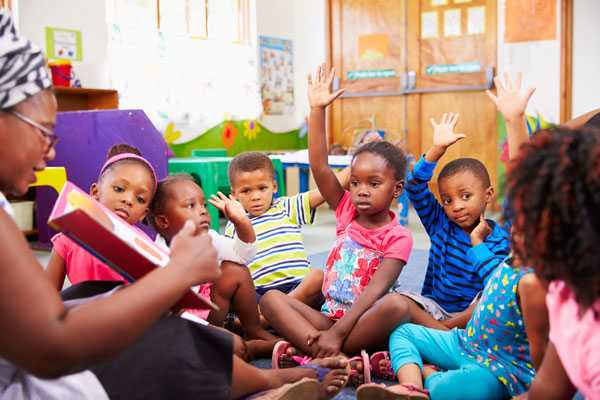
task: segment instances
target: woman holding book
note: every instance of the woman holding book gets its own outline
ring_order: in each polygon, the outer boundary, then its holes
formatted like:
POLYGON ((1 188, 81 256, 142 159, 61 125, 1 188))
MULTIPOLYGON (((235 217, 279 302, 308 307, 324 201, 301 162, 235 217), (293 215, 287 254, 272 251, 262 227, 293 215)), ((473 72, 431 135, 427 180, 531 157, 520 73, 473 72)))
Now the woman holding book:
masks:
POLYGON ((332 379, 345 379, 343 374, 334 375, 346 364, 342 359, 323 360, 309 368, 273 373, 258 370, 232 355, 232 340, 230 335, 174 317, 161 318, 180 297, 192 286, 213 280, 219 275, 215 251, 208 236, 198 234, 192 224, 187 224, 172 242, 170 264, 148 274, 134 284, 107 296, 102 296, 73 307, 66 306, 44 272, 11 217, 10 205, 2 193, 23 195, 35 180, 35 171, 42 170, 55 155, 55 127, 57 106, 41 50, 17 34, 7 10, 0 9, 0 239, 0 399, 51 399, 76 398, 80 399, 133 398, 236 398, 253 392, 279 387, 278 391, 285 392, 291 386, 316 394, 334 383, 332 379), (324 383, 309 379, 319 375, 324 383), (291 380, 300 382, 286 386, 291 380))

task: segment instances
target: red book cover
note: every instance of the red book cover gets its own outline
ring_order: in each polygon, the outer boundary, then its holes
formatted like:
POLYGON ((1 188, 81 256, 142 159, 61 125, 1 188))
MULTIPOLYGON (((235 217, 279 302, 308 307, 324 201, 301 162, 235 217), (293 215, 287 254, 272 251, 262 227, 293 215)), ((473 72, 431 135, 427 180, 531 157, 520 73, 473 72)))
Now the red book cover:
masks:
MULTIPOLYGON (((96 257, 122 275, 126 280, 133 282, 156 268, 165 267, 169 261, 169 254, 155 244, 139 229, 130 225, 104 206, 99 203, 72 183, 68 181, 61 192, 49 218, 48 224, 53 228, 62 232, 96 257)), ((210 300, 199 296, 189 289, 175 306, 180 308, 209 309, 217 309, 216 305, 210 300)))

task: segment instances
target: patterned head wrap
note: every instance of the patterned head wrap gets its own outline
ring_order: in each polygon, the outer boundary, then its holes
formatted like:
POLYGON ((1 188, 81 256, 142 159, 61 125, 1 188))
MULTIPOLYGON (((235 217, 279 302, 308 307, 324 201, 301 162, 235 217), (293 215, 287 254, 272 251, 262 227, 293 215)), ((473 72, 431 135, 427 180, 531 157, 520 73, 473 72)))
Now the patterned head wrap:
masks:
POLYGON ((17 34, 12 18, 6 9, 0 9, 0 111, 10 108, 43 90, 52 86, 42 51, 35 45, 27 39, 17 34))

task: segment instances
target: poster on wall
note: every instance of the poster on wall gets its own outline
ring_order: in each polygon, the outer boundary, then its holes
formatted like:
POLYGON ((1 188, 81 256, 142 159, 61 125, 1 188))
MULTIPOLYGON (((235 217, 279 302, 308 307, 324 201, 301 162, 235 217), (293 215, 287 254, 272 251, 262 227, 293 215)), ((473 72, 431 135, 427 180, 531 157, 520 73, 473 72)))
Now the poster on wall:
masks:
POLYGON ((557 17, 556 0, 506 0, 505 13, 505 34, 504 40, 506 43, 530 41, 549 40, 555 40, 557 37, 557 17))
POLYGON ((260 36, 259 41, 260 50, 261 80, 261 94, 264 114, 269 115, 285 115, 293 113, 294 103, 293 51, 291 40, 272 37, 260 36))
POLYGON ((45 31, 46 35, 46 49, 49 58, 56 59, 65 59, 75 61, 82 61, 82 41, 81 32, 78 30, 65 29, 52 27, 46 27, 45 31))

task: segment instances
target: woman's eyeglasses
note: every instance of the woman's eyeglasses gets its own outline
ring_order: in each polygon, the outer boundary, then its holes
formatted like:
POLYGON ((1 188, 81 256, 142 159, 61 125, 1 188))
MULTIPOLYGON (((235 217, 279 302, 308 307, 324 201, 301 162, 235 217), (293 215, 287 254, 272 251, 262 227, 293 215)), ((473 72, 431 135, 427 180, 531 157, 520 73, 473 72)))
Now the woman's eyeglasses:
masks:
POLYGON ((47 142, 47 146, 45 150, 46 153, 50 152, 50 151, 55 145, 59 137, 50 129, 34 121, 28 117, 14 110, 8 110, 8 114, 9 113, 13 115, 17 118, 26 123, 38 129, 47 142))

